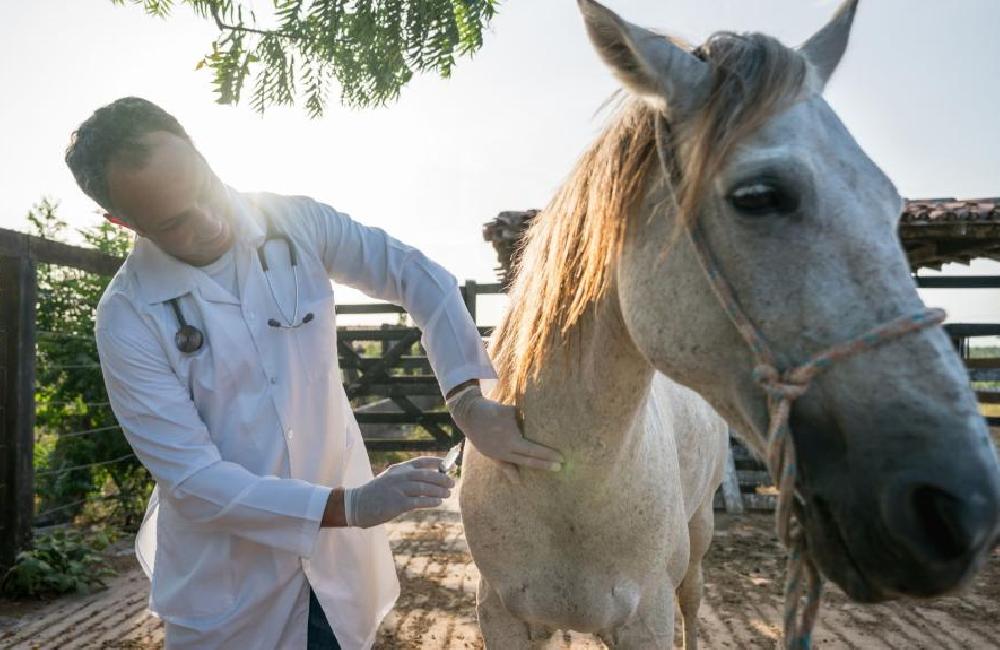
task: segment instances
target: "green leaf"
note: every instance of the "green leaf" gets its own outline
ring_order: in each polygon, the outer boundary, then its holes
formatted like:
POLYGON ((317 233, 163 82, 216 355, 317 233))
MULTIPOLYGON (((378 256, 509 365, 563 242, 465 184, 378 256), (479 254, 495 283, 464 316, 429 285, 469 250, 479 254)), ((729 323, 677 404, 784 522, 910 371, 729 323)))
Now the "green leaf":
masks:
MULTIPOLYGON (((258 22, 250 0, 181 0, 206 20, 221 21, 218 37, 211 43, 211 51, 196 65, 196 71, 207 65, 213 70, 216 103, 239 104, 245 80, 252 76, 254 81, 249 103, 260 114, 271 105, 289 105, 302 101, 310 118, 323 115, 328 91, 327 76, 338 80, 342 104, 357 107, 381 106, 397 99, 416 71, 437 73, 440 77, 449 77, 458 57, 470 56, 483 45, 483 33, 496 13, 497 0, 273 0, 273 18, 267 23, 258 22), (317 83, 307 70, 323 70, 324 83, 317 83)), ((174 3, 170 0, 129 0, 133 4, 141 4, 150 15, 167 17, 174 3)), ((115 4, 122 5, 125 0, 110 0, 115 4)))

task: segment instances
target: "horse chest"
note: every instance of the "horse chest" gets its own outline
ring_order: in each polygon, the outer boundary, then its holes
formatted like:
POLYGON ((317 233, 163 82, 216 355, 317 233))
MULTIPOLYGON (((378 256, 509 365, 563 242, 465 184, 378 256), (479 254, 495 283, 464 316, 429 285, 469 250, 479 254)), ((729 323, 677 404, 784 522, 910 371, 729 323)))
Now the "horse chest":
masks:
POLYGON ((492 582, 499 580, 520 584, 547 575, 544 581, 559 585, 576 582, 582 576, 606 576, 610 587, 624 576, 640 582, 660 573, 655 567, 666 567, 677 553, 686 557, 688 534, 681 490, 658 471, 631 471, 618 476, 597 475, 595 468, 584 463, 569 463, 561 474, 526 473, 520 485, 512 485, 501 477, 493 464, 472 453, 467 460, 467 477, 462 489, 462 506, 467 538, 481 571, 492 582))

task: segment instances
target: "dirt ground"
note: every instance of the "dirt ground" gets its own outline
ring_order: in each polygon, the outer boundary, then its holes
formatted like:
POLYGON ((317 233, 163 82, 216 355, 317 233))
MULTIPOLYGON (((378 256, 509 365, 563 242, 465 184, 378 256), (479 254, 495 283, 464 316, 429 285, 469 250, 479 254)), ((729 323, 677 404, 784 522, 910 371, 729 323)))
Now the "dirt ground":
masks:
MULTIPOLYGON (((1000 552, 999 548, 963 595, 924 602, 908 602, 863 606, 849 602, 843 592, 831 584, 826 590, 814 641, 817 648, 1000 648, 1000 552)), ((779 631, 782 604, 783 566, 781 547, 773 530, 772 517, 763 515, 732 517, 719 515, 717 533, 707 559, 706 611, 702 610, 700 635, 708 647, 773 647, 779 631)))
MULTIPOLYGON (((451 502, 442 509, 415 513, 389 527, 402 585, 402 597, 381 628, 376 646, 380 649, 480 649, 484 647, 476 624, 474 607, 477 572, 469 557, 455 503, 451 502)), ((905 649, 940 648, 969 649, 1000 648, 1000 553, 999 549, 965 594, 932 602, 892 604, 866 607, 850 604, 836 587, 827 590, 814 643, 817 648, 905 649)), ((771 515, 751 514, 738 517, 718 515, 716 537, 707 560, 705 598, 700 614, 700 640, 705 648, 774 648, 779 637, 783 554, 772 529, 771 515)), ((162 646, 162 628, 146 609, 148 582, 129 557, 120 560, 127 568, 102 592, 88 596, 75 596, 46 603, 15 603, 0 601, 0 648, 156 648, 162 646)), ((551 648, 604 648, 590 637, 561 634, 550 643, 551 648)))
MULTIPOLYGON (((1000 548, 964 595, 920 603, 908 602, 865 607, 851 603, 838 588, 828 586, 814 639, 816 648, 901 649, 977 649, 1000 648, 1000 548)), ((708 648, 776 648, 780 635, 784 555, 773 529, 773 517, 768 514, 749 514, 736 517, 717 513, 717 533, 706 560, 704 601, 700 613, 700 646, 708 648)), ((445 521, 424 521, 398 532, 397 561, 401 567, 402 595, 396 609, 379 632, 379 649, 484 648, 474 620, 476 569, 468 563, 463 571, 459 566, 468 556, 458 531, 445 521)), ((606 646, 589 637, 566 633, 549 644, 551 648, 602 648, 606 646)))

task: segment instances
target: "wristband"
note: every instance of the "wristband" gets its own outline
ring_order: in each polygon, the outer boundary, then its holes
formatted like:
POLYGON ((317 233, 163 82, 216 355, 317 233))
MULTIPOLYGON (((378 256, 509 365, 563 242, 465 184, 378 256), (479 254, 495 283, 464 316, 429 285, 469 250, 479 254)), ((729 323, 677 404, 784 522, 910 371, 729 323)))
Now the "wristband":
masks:
POLYGON ((461 415, 455 412, 461 409, 461 405, 465 401, 466 395, 473 391, 481 397, 481 390, 478 384, 471 384, 471 385, 464 387, 447 399, 446 406, 453 415, 461 415))
POLYGON ((344 496, 344 507, 345 521, 348 527, 356 526, 355 510, 358 490, 357 488, 346 488, 343 490, 344 496))
POLYGON ((452 387, 445 397, 446 401, 450 399, 467 388, 473 386, 479 385, 480 381, 478 378, 474 378, 462 382, 452 387))

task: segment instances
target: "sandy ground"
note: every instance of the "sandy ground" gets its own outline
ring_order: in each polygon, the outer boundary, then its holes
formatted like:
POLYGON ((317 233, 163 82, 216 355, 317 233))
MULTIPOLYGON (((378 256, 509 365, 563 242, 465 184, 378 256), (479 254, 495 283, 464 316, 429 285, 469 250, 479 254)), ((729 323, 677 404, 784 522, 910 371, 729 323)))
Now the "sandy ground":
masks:
MULTIPOLYGON (((382 649, 479 649, 484 647, 476 624, 474 607, 477 572, 468 553, 454 502, 439 510, 415 513, 389 527, 402 583, 402 597, 381 628, 376 647, 382 649)), ((964 595, 931 602, 893 604, 865 607, 850 604, 836 588, 828 589, 815 638, 816 648, 906 649, 939 648, 970 649, 1000 648, 1000 549, 964 595)), ((702 648, 774 648, 778 639, 781 604, 782 553, 771 527, 771 516, 758 514, 738 517, 718 516, 716 538, 707 560, 705 598, 700 614, 700 636, 702 648)), ((0 648, 156 648, 162 646, 162 628, 146 609, 148 583, 131 558, 123 558, 124 571, 110 582, 107 590, 88 596, 74 596, 46 603, 14 603, 0 600, 0 648)), ((548 645, 552 648, 604 648, 602 644, 585 636, 560 634, 548 645)))

